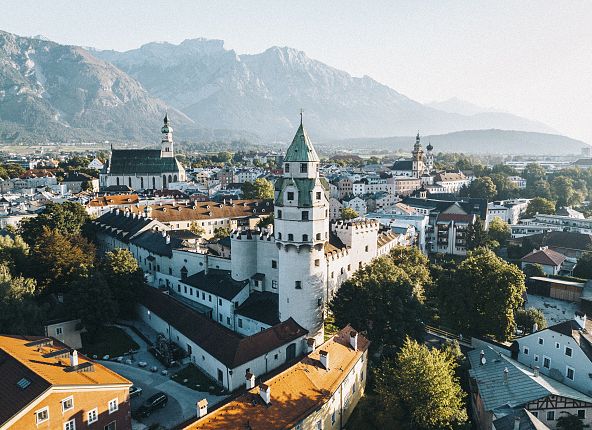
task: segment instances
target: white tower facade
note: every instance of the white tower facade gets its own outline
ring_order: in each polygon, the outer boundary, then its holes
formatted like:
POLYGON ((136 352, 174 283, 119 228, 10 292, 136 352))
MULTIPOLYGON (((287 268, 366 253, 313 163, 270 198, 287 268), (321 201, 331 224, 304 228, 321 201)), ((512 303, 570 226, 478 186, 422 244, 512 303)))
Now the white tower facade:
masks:
POLYGON ((301 122, 300 126, 284 158, 284 174, 275 184, 275 208, 274 231, 275 239, 279 252, 278 260, 279 272, 278 283, 279 317, 282 321, 292 317, 298 323, 309 331, 309 335, 321 341, 323 336, 323 324, 326 299, 327 271, 324 249, 329 237, 329 216, 328 183, 319 177, 319 159, 301 122))
POLYGON ((413 177, 418 178, 423 174, 425 168, 424 161, 424 152, 421 145, 419 131, 416 137, 416 142, 412 154, 412 169, 413 177))
POLYGON ((169 125, 168 114, 166 112, 164 119, 164 124, 161 130, 162 134, 161 147, 161 157, 174 157, 173 138, 173 128, 169 125))

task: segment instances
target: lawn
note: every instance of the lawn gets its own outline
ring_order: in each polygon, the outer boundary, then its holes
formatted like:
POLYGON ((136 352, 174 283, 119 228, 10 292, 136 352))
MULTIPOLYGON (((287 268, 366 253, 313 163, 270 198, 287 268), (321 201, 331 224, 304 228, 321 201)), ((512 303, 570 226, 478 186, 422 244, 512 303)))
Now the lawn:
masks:
POLYGON ((139 350, 139 345, 120 328, 112 326, 106 326, 108 327, 103 327, 95 337, 91 339, 88 333, 82 333, 83 350, 87 356, 91 356, 96 355, 99 359, 108 354, 111 358, 121 356, 125 353, 129 353, 130 349, 135 350, 139 350))
POLYGON ((189 365, 172 375, 171 379, 180 384, 197 391, 209 391, 209 387, 213 386, 216 392, 220 392, 220 387, 193 364, 189 364, 189 365))

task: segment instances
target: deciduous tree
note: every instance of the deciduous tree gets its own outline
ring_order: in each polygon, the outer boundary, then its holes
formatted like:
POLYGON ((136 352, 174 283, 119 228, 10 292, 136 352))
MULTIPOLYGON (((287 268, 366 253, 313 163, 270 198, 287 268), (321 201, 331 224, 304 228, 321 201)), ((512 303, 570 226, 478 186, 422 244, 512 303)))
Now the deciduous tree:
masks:
POLYGON ((354 209, 349 207, 346 207, 341 209, 341 219, 344 220, 349 220, 357 218, 359 215, 354 209))
POLYGON ((578 260, 576 265, 573 271, 573 276, 586 279, 592 279, 592 252, 585 252, 578 260))
POLYGON ((137 261, 129 250, 119 248, 106 253, 100 267, 104 277, 112 293, 113 298, 117 302, 119 314, 122 318, 130 319, 136 314, 135 309, 140 289, 145 284, 143 271, 138 265, 137 261))
POLYGON ((521 327, 528 332, 531 332, 536 322, 538 330, 545 329, 547 326, 547 322, 543 313, 540 309, 534 308, 530 308, 524 309, 520 308, 515 311, 515 318, 517 326, 521 327))
POLYGON ((553 201, 543 198, 539 197, 535 197, 529 202, 526 210, 523 216, 525 218, 530 218, 534 217, 537 213, 544 214, 555 214, 556 210, 555 204, 553 201))
POLYGON ((80 234, 84 225, 90 220, 89 216, 85 208, 81 204, 73 202, 65 202, 60 204, 54 203, 47 204, 45 210, 36 217, 25 220, 21 225, 21 234, 23 238, 31 247, 35 246, 35 242, 42 234, 44 228, 57 231, 63 236, 68 237, 80 234))
POLYGON ((481 198, 486 199, 490 201, 494 199, 497 193, 497 190, 495 185, 491 178, 487 176, 483 176, 475 179, 471 183, 469 187, 469 195, 474 198, 481 198))

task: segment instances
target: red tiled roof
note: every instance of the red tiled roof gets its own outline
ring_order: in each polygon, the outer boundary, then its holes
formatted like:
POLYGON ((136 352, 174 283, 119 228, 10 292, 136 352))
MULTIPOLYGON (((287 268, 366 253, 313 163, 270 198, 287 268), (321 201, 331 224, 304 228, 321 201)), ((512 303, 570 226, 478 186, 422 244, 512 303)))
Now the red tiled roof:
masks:
POLYGON ((522 258, 521 261, 527 263, 538 264, 550 266, 559 266, 568 258, 564 255, 549 248, 541 250, 534 250, 522 258))

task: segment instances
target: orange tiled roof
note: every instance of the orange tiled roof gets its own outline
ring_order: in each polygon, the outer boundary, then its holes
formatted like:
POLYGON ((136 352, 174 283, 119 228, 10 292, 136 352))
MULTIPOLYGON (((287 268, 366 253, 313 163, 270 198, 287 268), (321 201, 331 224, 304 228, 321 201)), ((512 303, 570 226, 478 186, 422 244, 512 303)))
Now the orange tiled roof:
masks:
POLYGON ((15 359, 28 369, 52 385, 56 386, 71 385, 109 385, 116 384, 131 385, 130 381, 116 373, 80 354, 79 355, 79 364, 88 363, 93 363, 92 371, 70 371, 69 366, 69 357, 45 357, 50 353, 62 350, 70 350, 67 346, 54 339, 50 338, 52 344, 39 346, 27 346, 27 344, 47 338, 26 336, 14 336, 2 335, 0 339, 0 349, 15 359))
MULTIPOLYGON (((149 217, 164 223, 169 222, 208 219, 217 219, 226 218, 231 219, 258 216, 263 216, 273 214, 273 203, 269 200, 235 200, 232 202, 220 203, 211 201, 201 202, 195 202, 187 204, 172 204, 154 205, 148 206, 151 210, 149 217)), ((146 207, 129 207, 129 210, 133 213, 144 213, 146 207)))
POLYGON ((232 401, 212 411, 204 417, 185 427, 185 430, 207 429, 212 430, 244 430, 248 424, 251 430, 290 429, 330 398, 369 346, 369 341, 358 334, 358 350, 353 350, 349 343, 349 338, 352 328, 348 326, 299 362, 265 382, 270 389, 271 401, 269 405, 265 405, 259 396, 259 387, 249 390, 232 401), (328 352, 330 369, 326 370, 320 363, 319 352, 322 350, 328 352))
POLYGON ((103 196, 92 199, 88 204, 89 207, 103 207, 111 205, 116 205, 135 204, 139 202, 139 196, 135 194, 125 194, 123 195, 117 195, 103 196))

